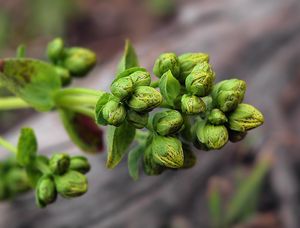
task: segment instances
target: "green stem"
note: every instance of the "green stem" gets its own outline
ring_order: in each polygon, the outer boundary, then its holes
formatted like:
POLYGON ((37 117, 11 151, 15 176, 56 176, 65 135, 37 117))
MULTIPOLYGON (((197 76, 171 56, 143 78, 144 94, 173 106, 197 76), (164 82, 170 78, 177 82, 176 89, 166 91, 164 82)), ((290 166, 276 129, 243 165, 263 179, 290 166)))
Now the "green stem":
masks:
POLYGON ((93 120, 95 117, 94 110, 90 108, 86 107, 81 107, 77 106, 71 107, 73 106, 69 106, 64 108, 66 108, 66 109, 79 113, 83 114, 92 118, 93 120))
POLYGON ((52 172, 51 171, 47 165, 40 160, 38 159, 36 159, 34 164, 36 165, 34 166, 44 174, 48 174, 52 172))
POLYGON ((63 96, 70 95, 87 95, 100 96, 104 93, 103 91, 99 91, 91 89, 83 88, 65 88, 56 92, 55 97, 56 98, 63 96))
POLYGON ((63 96, 57 97, 56 102, 57 106, 90 106, 95 107, 96 104, 98 100, 98 97, 94 96, 89 96, 85 95, 81 96, 77 96, 65 95, 67 96, 63 96))
POLYGON ((0 110, 10 110, 26 108, 30 108, 31 106, 27 103, 21 99, 17 97, 7 97, 3 98, 0 98, 0 110))
POLYGON ((16 155, 17 151, 17 148, 9 142, 3 138, 1 136, 0 138, 0 146, 1 146, 13 154, 16 155))
POLYGON ((154 88, 157 88, 159 85, 159 80, 156 81, 152 82, 151 82, 150 86, 154 88))

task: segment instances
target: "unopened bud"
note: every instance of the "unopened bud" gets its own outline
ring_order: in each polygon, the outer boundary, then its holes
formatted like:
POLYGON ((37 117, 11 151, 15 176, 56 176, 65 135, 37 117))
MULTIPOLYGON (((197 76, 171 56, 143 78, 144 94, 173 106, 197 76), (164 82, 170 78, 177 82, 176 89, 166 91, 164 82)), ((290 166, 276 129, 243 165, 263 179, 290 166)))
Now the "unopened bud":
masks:
POLYGON ((229 112, 234 110, 238 105, 240 103, 243 101, 246 90, 246 85, 245 81, 237 79, 231 79, 229 80, 225 80, 218 83, 213 87, 212 94, 213 99, 215 104, 217 108, 224 112, 229 112))
POLYGON ((72 76, 84 76, 93 68, 96 63, 96 54, 90 50, 85 48, 75 47, 67 49, 66 49, 64 53, 63 67, 64 67, 69 70, 72 76))
POLYGON ((206 108, 205 104, 202 99, 196 96, 192 95, 191 95, 186 94, 182 96, 181 101, 181 109, 183 113, 190 114, 197 114, 205 112, 206 108))
POLYGON ((62 197, 67 198, 71 198, 80 196, 87 192, 88 188, 87 180, 86 176, 79 172, 71 170, 70 170, 63 175, 54 177, 57 191, 62 197))
POLYGON ((248 131, 261 125, 264 123, 264 118, 262 113, 257 109, 251 105, 242 103, 244 104, 239 104, 237 108, 228 116, 228 124, 230 129, 235 131, 242 132, 248 131))
POLYGON ((196 130, 197 137, 200 143, 204 144, 208 149, 219 149, 223 147, 228 141, 228 132, 225 126, 221 125, 217 126, 215 126, 205 122, 206 121, 201 121, 198 125, 197 129, 196 130))
POLYGON ((158 135, 154 137, 152 144, 152 151, 154 160, 159 164, 165 166, 169 168, 179 168, 183 166, 184 160, 184 158, 181 141, 174 137, 168 137, 158 136, 158 135))
POLYGON ((188 91, 194 95, 198 96, 203 97, 209 94, 212 88, 213 83, 215 78, 215 73, 212 69, 210 64, 206 62, 202 62, 204 63, 197 64, 192 71, 187 77, 185 81, 185 83, 187 90, 188 91))
POLYGON ((163 136, 177 133, 182 127, 183 125, 183 120, 182 116, 179 111, 173 110, 169 110, 167 111, 159 112, 154 115, 153 120, 153 126, 155 131, 159 134, 163 136))
POLYGON ((187 53, 178 57, 180 65, 180 76, 178 79, 182 82, 184 82, 186 78, 192 71, 196 65, 205 62, 209 63, 209 55, 204 53, 187 53))
POLYGON ((56 199, 57 197, 57 193, 54 181, 51 175, 45 175, 40 178, 37 184, 36 190, 36 194, 35 199, 36 197, 36 202, 37 206, 41 207, 41 208, 45 207, 49 204, 53 203, 56 199))
POLYGON ((103 117, 107 122, 108 124, 112 125, 117 126, 121 125, 124 121, 126 117, 126 110, 123 104, 120 103, 114 100, 109 100, 104 106, 102 112, 103 117))
POLYGON ((70 164, 70 158, 68 154, 62 153, 58 153, 53 155, 52 156, 49 161, 49 167, 53 174, 61 175, 65 173, 68 169, 70 164))
POLYGON ((161 54, 157 59, 154 65, 153 70, 154 74, 159 78, 165 73, 170 70, 175 78, 179 77, 180 69, 179 61, 175 53, 163 53, 165 54, 161 54))
POLYGON ((220 125, 225 124, 228 120, 226 116, 221 110, 217 109, 213 109, 210 113, 208 117, 208 120, 211 124, 216 125, 220 125))
POLYGON ((55 38, 55 39, 48 43, 47 51, 47 55, 50 60, 55 63, 60 60, 63 56, 64 48, 64 41, 60 38, 55 38))
POLYGON ((134 111, 141 112, 148 112, 157 107, 161 104, 162 100, 162 95, 155 89, 149 86, 140 86, 135 89, 135 90, 133 94, 128 102, 128 106, 134 110, 134 111))
POLYGON ((90 169, 90 165, 86 157, 82 156, 73 156, 70 161, 70 165, 69 169, 77 171, 83 174, 88 173, 90 169))

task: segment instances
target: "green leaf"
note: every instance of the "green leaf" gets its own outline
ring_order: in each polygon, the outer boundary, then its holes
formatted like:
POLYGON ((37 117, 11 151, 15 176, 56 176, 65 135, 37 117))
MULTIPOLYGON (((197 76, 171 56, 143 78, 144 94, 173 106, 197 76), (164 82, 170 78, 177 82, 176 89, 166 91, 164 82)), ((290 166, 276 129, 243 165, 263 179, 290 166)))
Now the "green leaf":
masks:
POLYGON ((265 177, 269 170, 271 165, 271 161, 267 158, 263 159, 263 157, 255 167, 253 171, 250 175, 241 185, 235 194, 234 197, 229 204, 225 218, 225 223, 229 226, 244 219, 254 213, 253 207, 253 203, 257 204, 257 198, 260 189, 265 177))
POLYGON ((55 105, 53 97, 54 93, 61 88, 61 82, 59 77, 56 72, 54 67, 48 63, 37 60, 25 58, 12 58, 0 60, 0 83, 4 86, 8 88, 11 92, 15 94, 28 103, 36 109, 40 111, 48 111, 52 109, 55 105))
POLYGON ((30 165, 32 161, 34 161, 37 151, 37 147, 38 147, 36 138, 34 132, 31 128, 22 128, 21 131, 19 138, 17 149, 17 154, 16 158, 18 163, 22 166, 28 166, 30 165))
POLYGON ((110 126, 112 125, 108 126, 108 156, 106 165, 107 167, 112 169, 113 168, 121 161, 125 154, 128 148, 132 142, 134 138, 135 134, 135 128, 126 121, 120 126, 118 127, 110 126))
POLYGON ((107 121, 103 118, 102 111, 102 110, 104 106, 109 100, 111 96, 109 93, 104 93, 98 100, 96 104, 95 111, 95 115, 96 123, 100 125, 107 125, 107 121))
POLYGON ((172 74, 170 70, 165 73, 164 73, 160 79, 159 84, 160 91, 167 103, 167 104, 172 106, 173 108, 175 105, 175 103, 177 98, 180 94, 181 87, 179 82, 172 74))
POLYGON ((118 65, 117 70, 117 75, 129 68, 135 67, 139 66, 138 59, 135 51, 134 48, 131 43, 130 40, 126 40, 125 47, 125 49, 122 57, 118 65))
POLYGON ((139 162, 142 157, 143 154, 145 149, 143 146, 138 146, 130 151, 128 155, 128 167, 130 176, 136 181, 139 177, 139 162))
POLYGON ((124 77, 128 76, 133 73, 137 71, 141 71, 145 72, 148 71, 144 68, 140 67, 134 67, 127 69, 118 74, 117 74, 116 78, 112 83, 117 80, 124 77))
POLYGON ((62 109, 59 112, 64 126, 70 138, 76 146, 77 145, 82 151, 94 153, 99 152, 103 150, 103 133, 101 129, 97 125, 93 119, 88 116, 68 110, 62 109))

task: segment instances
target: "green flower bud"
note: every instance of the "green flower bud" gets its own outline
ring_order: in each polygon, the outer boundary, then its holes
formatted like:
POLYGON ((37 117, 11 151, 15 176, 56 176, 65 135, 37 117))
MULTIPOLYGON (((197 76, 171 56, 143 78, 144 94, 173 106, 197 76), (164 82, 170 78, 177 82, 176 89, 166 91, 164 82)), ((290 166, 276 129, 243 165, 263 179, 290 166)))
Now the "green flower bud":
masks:
POLYGON ((70 164, 70 158, 68 154, 62 153, 58 153, 60 154, 56 154, 52 155, 52 156, 49 161, 49 167, 52 173, 54 174, 61 175, 65 173, 68 169, 70 164))
POLYGON ((216 126, 210 124, 205 122, 206 121, 201 121, 198 125, 196 130, 196 134, 198 139, 200 143, 204 144, 208 149, 219 149, 223 147, 228 141, 228 132, 225 126, 222 125, 216 126))
POLYGON ((6 175, 6 182, 10 195, 12 195, 25 192, 29 190, 30 188, 28 178, 24 170, 20 168, 16 167, 12 168, 11 168, 6 175))
POLYGON ((129 76, 131 79, 133 83, 134 87, 143 86, 149 86, 151 83, 151 77, 149 73, 144 71, 137 71, 129 75, 129 76))
POLYGON ((47 51, 47 55, 50 60, 55 63, 60 60, 63 56, 64 48, 64 41, 60 38, 55 38, 55 39, 48 43, 47 51))
POLYGON ((244 104, 239 104, 235 111, 229 114, 228 119, 228 125, 230 129, 235 131, 242 132, 248 131, 261 125, 264 123, 264 118, 262 113, 254 107, 252 105, 246 104, 242 103, 244 104))
POLYGON ((165 167, 164 167, 159 164, 154 160, 152 152, 152 148, 150 144, 146 149, 144 155, 143 162, 143 166, 144 172, 148 175, 158 175, 162 173, 165 169, 165 167))
POLYGON ((90 171, 90 165, 86 157, 82 156, 76 156, 72 157, 70 161, 70 165, 69 169, 77 171, 83 174, 84 174, 90 171))
POLYGON ((104 106, 102 112, 103 118, 111 125, 117 126, 121 125, 124 121, 126 117, 126 110, 124 106, 120 103, 114 100, 109 100, 104 106))
POLYGON ((62 85, 65 86, 69 85, 71 83, 72 79, 72 78, 68 70, 64 68, 57 66, 56 65, 55 69, 57 73, 60 77, 62 85))
POLYGON ((125 77, 118 79, 112 83, 111 88, 110 88, 113 95, 117 97, 121 100, 123 100, 132 94, 134 89, 133 81, 132 81, 131 77, 127 76, 128 77, 125 77))
POLYGON ((154 161, 155 161, 159 164, 165 166, 169 168, 178 168, 182 167, 184 162, 184 158, 182 146, 181 142, 177 138, 171 137, 164 137, 158 135, 154 137, 152 144, 152 152, 154 161))
POLYGON ((226 116, 221 110, 217 109, 213 109, 208 116, 208 120, 211 124, 216 125, 220 125, 225 124, 228 120, 226 116))
POLYGON ((164 53, 160 55, 155 62, 153 69, 154 74, 159 78, 166 72, 169 70, 171 71, 173 76, 177 78, 178 77, 180 72, 180 68, 179 61, 175 53, 164 53))
POLYGON ((161 104, 162 100, 162 95, 155 89, 149 86, 140 86, 135 89, 135 90, 131 98, 129 99, 128 104, 129 107, 138 112, 148 112, 157 107, 161 104))
POLYGON ((139 129, 143 128, 147 125, 148 121, 149 114, 147 113, 138 113, 132 110, 128 110, 127 115, 127 121, 131 124, 136 128, 139 129))
POLYGON ((177 133, 182 127, 183 125, 183 120, 182 116, 179 111, 173 110, 170 110, 161 112, 155 114, 153 118, 153 126, 155 131, 159 134, 163 136, 177 133))
POLYGON ((229 135, 229 140, 234 143, 237 142, 238 142, 244 139, 247 134, 247 131, 243 132, 233 131, 229 129, 228 131, 229 135))
POLYGON ((209 63, 209 55, 204 53, 187 53, 178 57, 180 65, 180 76, 178 79, 182 82, 184 82, 186 78, 192 71, 196 65, 205 62, 209 63))
POLYGON ((56 188, 58 193, 63 197, 66 198, 71 198, 80 196, 87 192, 88 188, 88 184, 86 176, 79 172, 71 170, 70 170, 61 176, 54 176, 56 188))
POLYGON ((74 47, 66 50, 65 49, 64 55, 64 59, 62 64, 63 66, 64 67, 70 71, 71 75, 76 76, 84 76, 93 68, 96 63, 96 54, 90 50, 88 49, 78 47, 74 47))
POLYGON ((205 104, 202 99, 196 96, 192 95, 190 95, 186 94, 182 96, 181 101, 181 108, 183 113, 190 114, 197 114, 202 113, 206 111, 206 107, 205 104))
POLYGON ((36 197, 35 195, 37 205, 42 208, 47 206, 47 205, 52 203, 56 200, 57 196, 57 193, 54 181, 51 175, 43 175, 39 180, 36 189, 36 197))
POLYGON ((229 80, 225 80, 218 83, 213 87, 212 94, 213 99, 216 107, 220 109, 221 111, 225 112, 229 112, 234 110, 238 105, 240 103, 243 101, 246 90, 246 85, 245 81, 237 79, 231 79, 229 80))
POLYGON ((212 88, 213 83, 215 79, 215 73, 212 69, 210 64, 209 64, 205 62, 196 65, 192 71, 187 77, 185 81, 185 83, 187 90, 188 91, 194 95, 203 97, 209 94, 212 88))

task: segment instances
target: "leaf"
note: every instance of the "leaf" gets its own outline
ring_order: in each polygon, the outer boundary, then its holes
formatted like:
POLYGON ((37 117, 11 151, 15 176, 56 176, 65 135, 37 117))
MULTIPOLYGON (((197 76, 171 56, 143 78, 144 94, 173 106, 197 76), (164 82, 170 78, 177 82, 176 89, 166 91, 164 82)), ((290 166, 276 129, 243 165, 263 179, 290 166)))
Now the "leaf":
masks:
POLYGON ((180 94, 181 87, 179 82, 172 74, 170 70, 165 73, 164 73, 160 79, 159 84, 160 91, 166 101, 169 106, 170 104, 173 108, 175 105, 176 99, 180 94))
POLYGON ((139 66, 138 59, 135 51, 134 48, 131 43, 130 40, 127 39, 125 45, 125 47, 123 55, 119 63, 117 68, 117 72, 116 75, 120 74, 121 72, 125 71, 125 70, 130 68, 139 66))
POLYGON ((21 131, 19 138, 17 149, 17 153, 16 158, 18 163, 22 166, 28 166, 30 165, 32 161, 34 161, 37 151, 37 147, 38 147, 36 138, 34 132, 31 128, 22 128, 21 131))
POLYGON ((120 126, 118 127, 110 126, 112 125, 108 126, 108 156, 106 166, 111 169, 115 167, 122 159, 125 155, 126 151, 132 142, 134 138, 135 134, 135 128, 132 126, 126 121, 120 126))
POLYGON ((139 177, 139 162, 142 157, 143 154, 145 149, 143 146, 138 146, 130 151, 128 155, 128 167, 130 176, 136 181, 139 177))
POLYGON ((104 106, 109 100, 111 96, 109 93, 104 93, 98 100, 96 104, 95 111, 95 115, 96 123, 100 125, 107 125, 107 121, 103 118, 102 114, 102 110, 104 106))
POLYGON ((4 86, 8 88, 11 92, 15 94, 28 103, 36 109, 40 111, 48 111, 52 109, 55 105, 53 97, 54 93, 61 88, 61 82, 59 77, 56 72, 54 67, 48 63, 37 60, 30 59, 26 58, 12 58, 0 60, 0 83, 4 86))
POLYGON ((70 138, 76 146, 77 145, 82 151, 94 153, 99 152, 103 150, 103 132, 97 125, 93 119, 88 116, 68 110, 62 109, 59 112, 64 126, 70 138))
POLYGON ((128 69, 127 69, 118 74, 117 74, 116 78, 113 82, 121 78, 128 76, 133 73, 137 71, 141 71, 145 72, 148 71, 144 68, 138 67, 133 67, 128 69))
POLYGON ((227 225, 230 225, 234 223, 238 222, 254 212, 253 208, 253 203, 256 203, 257 197, 262 183, 271 165, 269 160, 265 159, 261 159, 254 169, 252 173, 239 188, 235 194, 234 198, 231 201, 228 208, 225 220, 227 225))

